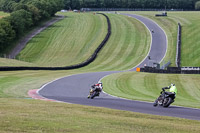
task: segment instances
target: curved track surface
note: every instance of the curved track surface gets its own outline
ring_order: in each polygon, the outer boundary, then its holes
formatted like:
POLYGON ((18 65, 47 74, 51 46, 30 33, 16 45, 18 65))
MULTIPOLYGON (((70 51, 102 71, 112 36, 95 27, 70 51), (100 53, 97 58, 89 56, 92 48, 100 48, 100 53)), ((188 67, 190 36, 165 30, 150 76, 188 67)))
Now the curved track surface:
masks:
MULTIPOLYGON (((74 75, 59 79, 47 84, 41 88, 38 92, 41 96, 46 98, 69 103, 85 105, 103 107, 115 109, 124 110, 143 113, 156 115, 169 116, 178 117, 196 120, 200 120, 200 109, 194 109, 174 106, 170 106, 169 108, 156 107, 156 108, 152 106, 152 103, 136 101, 123 99, 111 96, 103 92, 99 97, 92 100, 86 98, 89 92, 89 89, 92 84, 96 83, 103 77, 113 73, 118 73, 121 71, 109 71, 107 72, 101 72, 87 73, 74 75)), ((128 16, 133 17, 144 23, 149 30, 154 30, 154 33, 152 33, 152 39, 151 48, 148 55, 152 57, 150 58, 159 62, 163 59, 166 53, 167 45, 167 40, 166 35, 162 29, 154 22, 149 19, 142 17, 137 15, 123 14, 128 16)), ((136 67, 141 67, 148 63, 147 57, 136 67)), ((129 71, 135 71, 135 67, 129 71)))

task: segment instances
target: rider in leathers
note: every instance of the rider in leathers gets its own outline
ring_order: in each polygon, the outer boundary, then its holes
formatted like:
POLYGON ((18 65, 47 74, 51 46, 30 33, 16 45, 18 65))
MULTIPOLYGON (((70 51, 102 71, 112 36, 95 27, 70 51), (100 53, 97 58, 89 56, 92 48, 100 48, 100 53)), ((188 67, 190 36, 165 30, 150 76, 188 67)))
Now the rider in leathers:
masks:
POLYGON ((176 96, 177 92, 177 89, 175 85, 176 84, 171 84, 170 86, 162 88, 163 90, 168 89, 169 89, 169 92, 165 92, 165 93, 170 95, 171 94, 175 94, 176 96))
MULTIPOLYGON (((98 91, 99 92, 97 96, 99 96, 100 92, 102 92, 103 88, 103 86, 102 82, 98 82, 98 84, 95 84, 90 87, 94 90, 92 91, 98 91)), ((88 99, 90 96, 91 95, 88 95, 88 99)))
MULTIPOLYGON (((169 89, 169 92, 165 92, 165 94, 171 95, 169 94, 175 94, 175 97, 177 93, 177 89, 175 85, 176 84, 171 84, 170 86, 162 88, 163 91, 167 89, 169 89)), ((164 97, 166 96, 164 95, 160 96, 154 103, 154 106, 157 106, 159 98, 164 97)))

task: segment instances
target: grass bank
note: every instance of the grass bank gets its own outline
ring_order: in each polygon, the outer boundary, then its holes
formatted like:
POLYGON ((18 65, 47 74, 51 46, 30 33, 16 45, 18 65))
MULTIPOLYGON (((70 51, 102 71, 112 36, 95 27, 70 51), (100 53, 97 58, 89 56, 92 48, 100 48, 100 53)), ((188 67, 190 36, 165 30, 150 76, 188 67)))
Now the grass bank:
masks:
POLYGON ((106 18, 101 15, 94 15, 91 13, 64 13, 66 14, 61 14, 66 16, 64 19, 54 24, 42 32, 38 35, 34 37, 20 53, 18 59, 23 61, 30 62, 39 66, 67 66, 77 64, 82 62, 89 58, 95 50, 105 37, 107 30, 107 25, 106 18))
POLYGON ((102 108, 92 107, 77 105, 62 103, 48 102, 36 100, 12 99, 7 99, 1 98, 0 101, 0 132, 8 133, 9 132, 30 132, 28 133, 37 132, 46 132, 50 133, 57 132, 90 133, 96 132, 97 133, 134 133, 143 132, 154 133, 158 133, 162 132, 167 133, 171 132, 176 133, 188 133, 186 132, 196 133, 200 132, 200 121, 195 121, 182 119, 169 117, 157 116, 143 114, 117 110, 102 108))
POLYGON ((200 75, 192 75, 170 74, 157 74, 147 73, 129 72, 125 72, 127 73, 113 74, 103 79, 104 87, 104 91, 110 94, 121 97, 136 100, 147 101, 154 102, 155 100, 159 95, 162 88, 163 87, 169 86, 171 83, 175 83, 177 87, 178 91, 178 93, 174 103, 172 104, 177 105, 188 107, 200 108, 200 75))
POLYGON ((92 63, 85 68, 83 68, 83 70, 90 69, 91 71, 102 70, 100 71, 117 70, 122 70, 131 69, 145 58, 149 50, 150 46, 150 42, 151 40, 149 31, 146 28, 142 23, 135 19, 126 16, 113 14, 107 14, 109 17, 111 21, 112 29, 112 33, 110 38, 107 43, 102 50, 98 55, 98 58, 92 63), (141 31, 143 32, 138 32, 141 31))

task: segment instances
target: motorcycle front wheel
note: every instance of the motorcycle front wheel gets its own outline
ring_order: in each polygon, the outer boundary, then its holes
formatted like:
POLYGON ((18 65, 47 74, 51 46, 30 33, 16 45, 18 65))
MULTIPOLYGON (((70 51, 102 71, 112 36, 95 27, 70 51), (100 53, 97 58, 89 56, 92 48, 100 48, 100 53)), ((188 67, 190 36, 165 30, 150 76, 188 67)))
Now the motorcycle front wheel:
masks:
POLYGON ((157 98, 153 104, 154 108, 155 107, 158 105, 158 100, 157 98))
POLYGON ((97 92, 95 92, 97 91, 93 92, 92 96, 91 94, 91 99, 92 99, 96 96, 97 92))

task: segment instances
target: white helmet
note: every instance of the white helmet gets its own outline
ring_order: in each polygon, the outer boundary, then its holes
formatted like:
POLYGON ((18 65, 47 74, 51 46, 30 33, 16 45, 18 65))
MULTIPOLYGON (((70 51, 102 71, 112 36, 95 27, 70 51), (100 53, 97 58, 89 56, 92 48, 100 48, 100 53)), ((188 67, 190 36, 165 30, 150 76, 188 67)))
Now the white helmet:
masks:
POLYGON ((99 80, 98 84, 102 84, 101 80, 100 82, 99 80))
POLYGON ((171 83, 171 86, 175 86, 175 84, 171 83))

